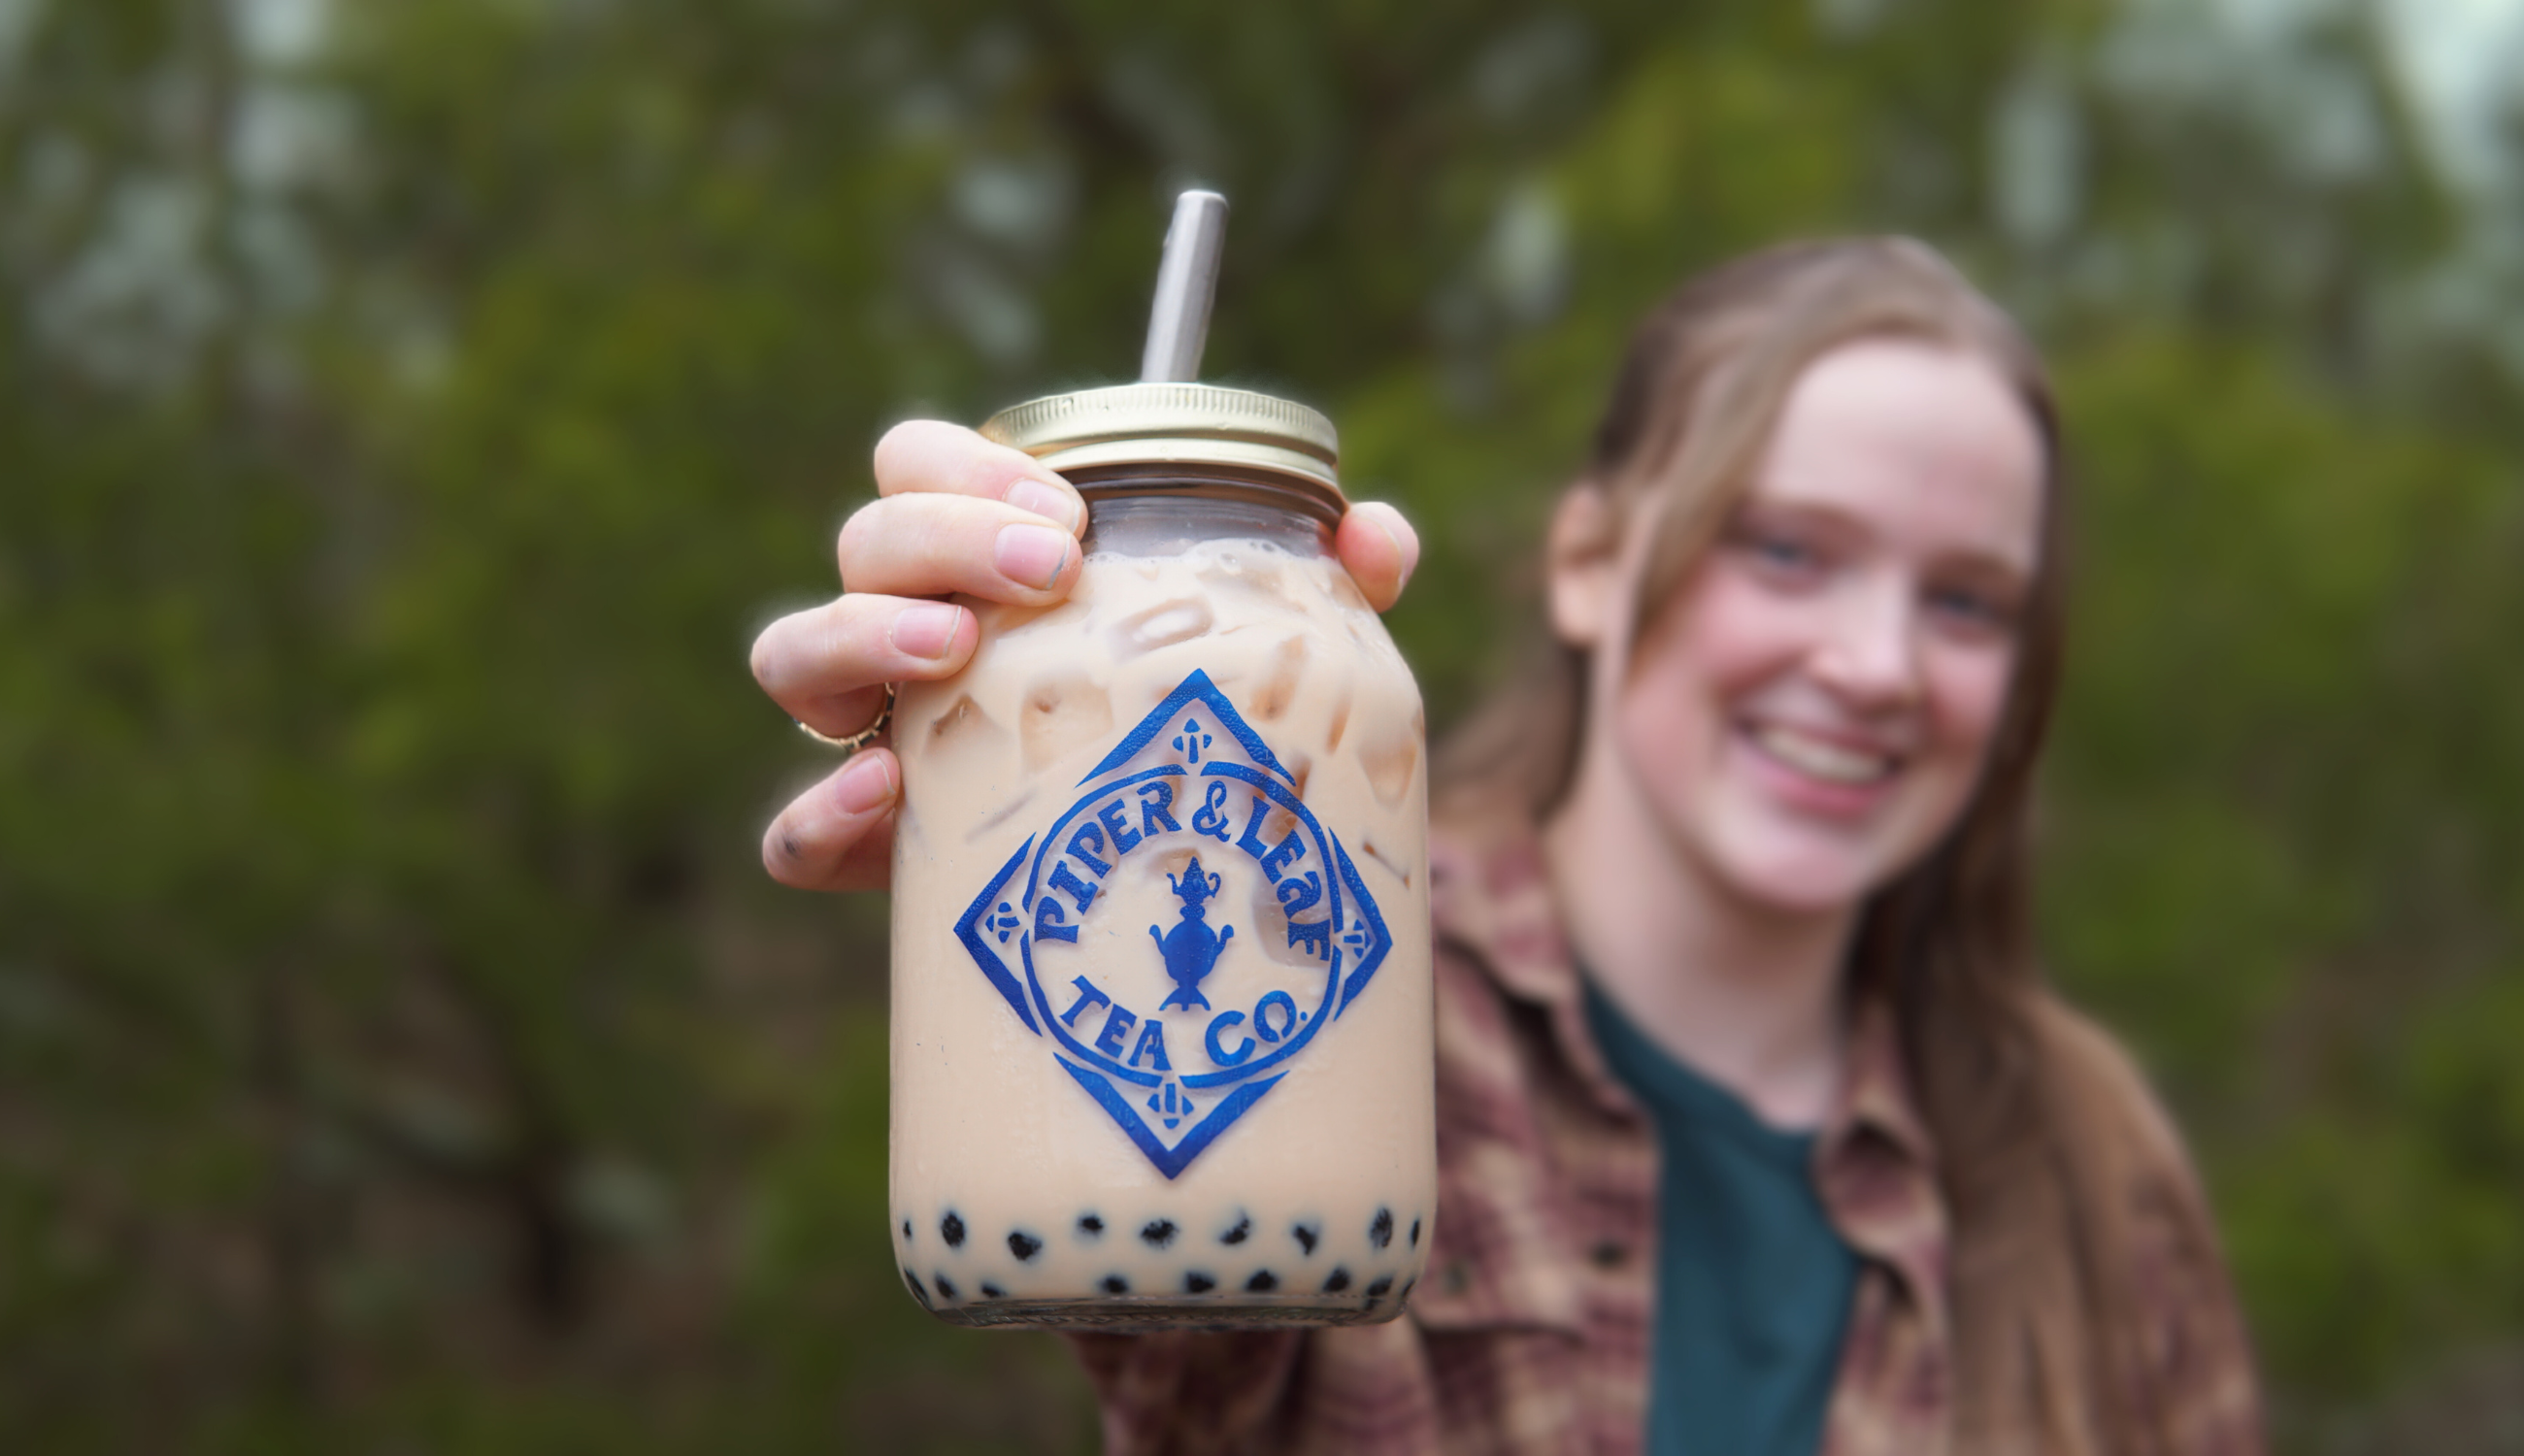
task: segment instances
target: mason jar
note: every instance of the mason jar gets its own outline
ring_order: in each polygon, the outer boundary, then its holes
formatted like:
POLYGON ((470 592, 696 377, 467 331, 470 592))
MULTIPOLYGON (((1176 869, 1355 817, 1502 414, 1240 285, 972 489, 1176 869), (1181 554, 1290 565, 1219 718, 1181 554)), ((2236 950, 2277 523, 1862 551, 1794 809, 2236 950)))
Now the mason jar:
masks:
POLYGON ((1425 722, 1414 678, 1331 546, 1343 510, 1334 427, 1317 412, 1262 394, 1189 383, 1124 385, 1040 399, 995 415, 982 433, 1034 455, 1079 487, 1089 506, 1084 570, 1068 600, 1044 610, 979 603, 980 648, 956 677, 902 688, 894 723, 903 779, 893 876, 891 1196, 894 1238, 906 1288, 934 1313, 954 1323, 1139 1327, 1368 1323, 1397 1315, 1423 1268, 1436 1207, 1425 722))

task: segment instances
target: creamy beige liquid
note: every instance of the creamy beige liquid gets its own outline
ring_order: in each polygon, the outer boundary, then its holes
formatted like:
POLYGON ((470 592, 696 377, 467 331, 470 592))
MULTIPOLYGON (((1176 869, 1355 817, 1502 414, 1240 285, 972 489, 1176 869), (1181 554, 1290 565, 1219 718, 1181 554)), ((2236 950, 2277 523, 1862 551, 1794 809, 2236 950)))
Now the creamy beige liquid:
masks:
POLYGON ((1044 613, 981 606, 982 647, 956 679, 904 689, 895 722, 905 786, 895 859, 892 1164, 893 1232, 906 1285, 941 1316, 968 1323, 1235 1323, 1379 1320, 1397 1313, 1425 1259, 1435 1202, 1424 728, 1417 687, 1389 639, 1336 562, 1259 540, 1207 540, 1157 558, 1092 550, 1072 598, 1044 613), (1259 770, 1212 704, 1195 696, 1171 710, 1134 754, 1125 740, 1200 671, 1286 772, 1259 770), (1314 815, 1311 830, 1260 785, 1274 780, 1314 815), (1388 947, 1350 1000, 1344 985, 1380 942, 1388 947), (1386 934, 1371 934, 1355 891, 1364 890, 1386 934), (958 924, 1007 975, 995 983, 958 924), (1103 1100, 1065 1062, 1102 1079, 1103 1100))

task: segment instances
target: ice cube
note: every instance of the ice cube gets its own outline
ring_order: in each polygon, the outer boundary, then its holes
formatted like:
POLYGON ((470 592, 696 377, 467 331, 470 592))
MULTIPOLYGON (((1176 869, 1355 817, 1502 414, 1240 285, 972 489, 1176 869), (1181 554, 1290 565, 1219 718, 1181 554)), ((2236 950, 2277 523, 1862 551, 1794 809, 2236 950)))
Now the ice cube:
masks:
POLYGON ((1259 597, 1276 606, 1302 608, 1286 578, 1287 564, 1285 559, 1266 556, 1221 554, 1215 560, 1198 571, 1198 577, 1205 585, 1259 597))
POLYGON ((1303 635, 1290 636, 1272 651, 1264 681, 1251 699, 1251 713, 1265 721, 1274 721, 1285 713, 1295 697, 1307 658, 1307 646, 1303 635))
POLYGON ((910 750, 922 773, 939 775, 942 780, 969 774, 993 774, 1004 768, 999 756, 1008 748, 1009 732, 991 718, 969 694, 961 694, 902 747, 910 750))
POLYGON ((1413 781, 1419 764, 1423 718, 1416 710, 1410 721, 1383 732, 1373 732, 1363 739, 1359 752, 1360 763, 1379 801, 1388 808, 1398 805, 1413 781))
POLYGON ((1345 684, 1331 712, 1324 750, 1327 754, 1336 752, 1344 736, 1351 713, 1353 703, 1353 695, 1349 686, 1345 684))
POLYGON ((1022 698, 1019 729, 1025 764, 1029 772, 1041 770, 1081 748, 1102 740, 1111 730, 1113 717, 1110 695, 1106 688, 1080 671, 1068 670, 1048 674, 1030 685, 1022 698))
POLYGON ((1207 602, 1194 598, 1184 598, 1161 603, 1116 622, 1110 634, 1118 656, 1132 656, 1201 636, 1212 628, 1214 617, 1207 602))
POLYGON ((1373 839, 1362 836, 1359 842, 1361 851, 1368 859, 1382 867, 1396 878, 1407 889, 1411 886, 1413 875, 1411 870, 1398 863, 1380 849, 1373 839))

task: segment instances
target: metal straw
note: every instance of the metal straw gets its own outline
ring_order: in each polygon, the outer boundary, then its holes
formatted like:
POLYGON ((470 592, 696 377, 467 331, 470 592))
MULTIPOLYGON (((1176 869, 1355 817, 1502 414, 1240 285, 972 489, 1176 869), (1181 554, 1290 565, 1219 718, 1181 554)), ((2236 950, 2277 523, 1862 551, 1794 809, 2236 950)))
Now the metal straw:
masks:
POLYGON ((1141 382, 1190 382, 1198 377, 1222 256, 1227 200, 1218 193, 1191 189, 1180 194, 1163 248, 1141 373, 1141 382))

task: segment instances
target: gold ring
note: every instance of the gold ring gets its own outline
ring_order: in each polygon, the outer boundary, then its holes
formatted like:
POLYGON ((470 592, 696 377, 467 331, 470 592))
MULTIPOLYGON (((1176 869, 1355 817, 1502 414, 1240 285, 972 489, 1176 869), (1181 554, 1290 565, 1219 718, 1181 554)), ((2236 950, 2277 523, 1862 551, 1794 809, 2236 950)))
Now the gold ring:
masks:
POLYGON ((846 737, 835 737, 824 734, 800 719, 797 724, 801 731, 818 743, 841 752, 847 756, 864 749, 889 726, 897 699, 896 684, 884 683, 885 699, 878 715, 866 728, 846 737))

